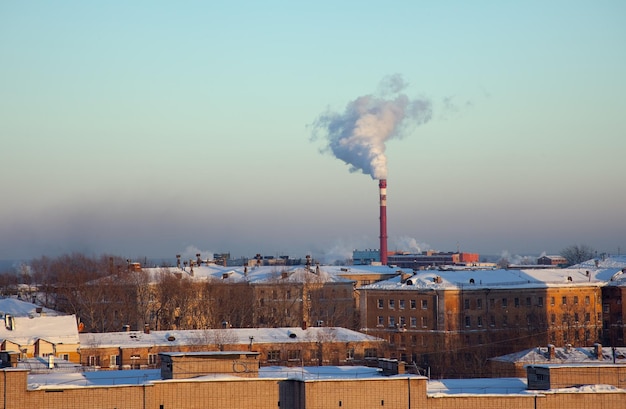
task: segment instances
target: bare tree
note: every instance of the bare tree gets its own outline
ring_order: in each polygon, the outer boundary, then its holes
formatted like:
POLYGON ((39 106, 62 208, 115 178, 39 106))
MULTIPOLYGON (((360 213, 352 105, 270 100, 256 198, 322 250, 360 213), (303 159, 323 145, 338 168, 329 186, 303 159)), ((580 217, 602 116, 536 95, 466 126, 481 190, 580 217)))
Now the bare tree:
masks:
POLYGON ((579 245, 572 245, 565 248, 560 253, 563 257, 567 259, 569 265, 578 264, 591 259, 594 257, 595 251, 592 247, 584 244, 579 245))

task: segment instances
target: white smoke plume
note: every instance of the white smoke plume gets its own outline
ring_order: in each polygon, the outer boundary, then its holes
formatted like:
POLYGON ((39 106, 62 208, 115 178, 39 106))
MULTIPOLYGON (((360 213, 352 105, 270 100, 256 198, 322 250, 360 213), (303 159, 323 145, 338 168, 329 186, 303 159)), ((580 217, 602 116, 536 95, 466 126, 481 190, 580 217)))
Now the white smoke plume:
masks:
POLYGON ((197 247, 193 245, 188 245, 184 250, 179 253, 181 256, 181 260, 196 260, 196 254, 201 254, 201 258, 204 260, 212 260, 213 258, 214 252, 206 250, 202 251, 197 247))
POLYGON ((314 121, 312 139, 316 139, 322 135, 326 143, 321 152, 329 152, 349 165, 351 172, 361 171, 375 179, 386 179, 387 173, 386 142, 391 139, 400 137, 414 126, 428 122, 432 116, 432 102, 425 98, 411 99, 401 92, 408 86, 400 74, 396 74, 383 79, 379 87, 378 95, 364 95, 348 103, 343 113, 328 111, 322 114, 314 121))
POLYGON ((420 243, 414 238, 406 236, 402 236, 391 239, 391 248, 396 251, 405 252, 416 253, 414 254, 420 253, 423 251, 430 250, 431 246, 427 243, 420 243))

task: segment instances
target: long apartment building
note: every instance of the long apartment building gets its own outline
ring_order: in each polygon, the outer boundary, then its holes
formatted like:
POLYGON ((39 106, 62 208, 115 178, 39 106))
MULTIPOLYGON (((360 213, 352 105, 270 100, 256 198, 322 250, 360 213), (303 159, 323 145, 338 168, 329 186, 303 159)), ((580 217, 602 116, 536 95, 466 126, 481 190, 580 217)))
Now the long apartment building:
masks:
POLYGON ((368 334, 386 339, 389 344, 389 356, 418 366, 431 368, 436 374, 448 376, 472 376, 480 374, 487 358, 539 345, 555 344, 560 345, 591 346, 596 342, 601 342, 603 335, 603 313, 602 289, 606 284, 605 276, 612 271, 579 269, 552 269, 546 270, 426 271, 399 275, 392 279, 360 287, 362 330, 368 334))

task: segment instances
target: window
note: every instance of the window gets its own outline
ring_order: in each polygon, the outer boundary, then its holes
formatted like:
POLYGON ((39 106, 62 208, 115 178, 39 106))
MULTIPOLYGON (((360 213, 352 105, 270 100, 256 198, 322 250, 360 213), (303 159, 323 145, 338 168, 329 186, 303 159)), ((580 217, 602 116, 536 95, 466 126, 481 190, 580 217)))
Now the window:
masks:
POLYGON ((410 326, 413 327, 417 327, 417 318, 415 317, 411 317, 410 320, 410 326))
POLYGON ((587 294, 587 296, 585 296, 585 301, 584 301, 586 305, 589 305, 590 303, 590 298, 587 294))
POLYGON ((151 365, 155 365, 157 364, 157 360, 158 354, 148 354, 148 364, 151 365))
POLYGON ((290 350, 288 351, 287 352, 288 356, 288 360, 293 361, 300 360, 301 356, 301 351, 299 350, 290 350))
POLYGON ((577 323, 579 322, 579 315, 578 313, 574 313, 574 322, 577 323))
POLYGON ((506 316, 503 316, 503 326, 507 326, 508 324, 508 316, 504 315, 506 316))
POLYGON ((100 356, 89 356, 88 359, 88 366, 100 366, 100 356))
POLYGON ((279 361, 280 359, 280 351, 278 350, 269 350, 267 354, 267 360, 270 361, 279 361))
POLYGON ((390 316, 388 320, 388 323, 389 327, 394 327, 396 322, 395 323, 395 318, 394 316, 390 316))
POLYGON ((350 348, 346 350, 346 360, 353 360, 354 358, 354 348, 350 348))
POLYGON ((478 316, 477 319, 477 325, 480 327, 482 327, 483 323, 482 320, 482 316, 478 316))
POLYGON ((492 298, 490 300, 490 307, 493 307, 491 308, 495 307, 495 300, 496 299, 492 298))
POLYGON ((470 301, 469 299, 465 299, 464 302, 464 309, 470 309, 470 301))
POLYGON ((389 299, 389 309, 395 309, 395 300, 391 299, 390 301, 389 299))
POLYGON ((118 355, 111 355, 110 358, 109 367, 113 367, 121 365, 120 364, 120 356, 118 355))
POLYGON ((380 309, 384 308, 384 303, 383 299, 378 299, 378 308, 380 309))
POLYGON ((543 297, 538 297, 538 306, 542 307, 543 305, 543 297))
POLYGON ((518 297, 515 297, 514 300, 514 305, 517 309, 520 305, 520 302, 518 297))
POLYGON ((421 308, 425 310, 428 309, 428 300, 422 300, 421 303, 421 308))
POLYGON ((477 299, 476 301, 476 305, 477 309, 482 309, 482 299, 477 299))
POLYGON ((69 361, 69 354, 58 354, 58 358, 68 361, 69 361))
POLYGON ((404 316, 400 316, 399 319, 399 323, 401 327, 405 327, 406 325, 406 321, 404 316))
POLYGON ((567 298, 568 297, 564 296, 562 298, 562 305, 567 305, 567 298))
POLYGON ((585 322, 590 322, 590 313, 585 313, 585 322))
POLYGON ((573 302, 575 305, 578 304, 578 296, 574 296, 573 298, 573 302))
POLYGON ((508 302, 507 298, 502 298, 502 307, 505 308, 508 306, 508 302))
POLYGON ((603 307, 603 311, 606 315, 607 314, 610 312, 610 308, 609 304, 604 304, 603 307))
POLYGON ((412 309, 416 309, 416 300, 410 300, 410 308, 412 309))
POLYGON ((551 323, 554 324, 555 324, 556 320, 556 316, 555 314, 551 314, 551 323))
POLYGON ((554 306, 555 304, 555 297, 551 297, 550 300, 550 305, 554 306))
POLYGON ((470 327, 471 325, 471 318, 468 316, 466 316, 465 319, 465 325, 466 327, 470 327))
POLYGON ((530 297, 526 297, 526 306, 529 307, 531 306, 531 299, 530 297))
POLYGON ((365 358, 376 358, 377 356, 377 350, 374 348, 365 348, 364 352, 365 358))
POLYGON ((399 301, 399 308, 401 309, 405 309, 405 301, 406 300, 402 299, 400 300, 399 301))
POLYGON ((428 326, 428 321, 427 317, 421 317, 421 325, 423 328, 427 328, 428 326))
POLYGON ((496 323, 495 317, 496 316, 492 315, 490 317, 490 326, 495 327, 496 323))
POLYGON ((382 316, 378 316, 378 318, 377 325, 380 326, 384 326, 384 317, 382 316))

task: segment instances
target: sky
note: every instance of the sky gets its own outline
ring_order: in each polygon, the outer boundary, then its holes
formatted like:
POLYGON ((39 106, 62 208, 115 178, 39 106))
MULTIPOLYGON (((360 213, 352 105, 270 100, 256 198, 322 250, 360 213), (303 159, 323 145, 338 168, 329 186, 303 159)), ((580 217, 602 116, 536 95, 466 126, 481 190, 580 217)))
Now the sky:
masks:
POLYGON ((318 259, 347 258, 353 249, 379 248, 378 177, 386 176, 389 250, 463 251, 484 254, 557 254, 568 245, 585 244, 603 253, 626 252, 626 172, 623 165, 626 148, 626 26, 624 1, 432 2, 396 1, 290 2, 272 1, 0 2, 0 259, 26 259, 76 252, 131 257, 170 257, 182 253, 230 252, 232 257, 266 255, 313 256, 318 259), (370 171, 370 155, 348 145, 361 134, 372 138, 359 146, 375 150, 384 173, 370 171), (369 158, 355 166, 349 155, 369 158))

